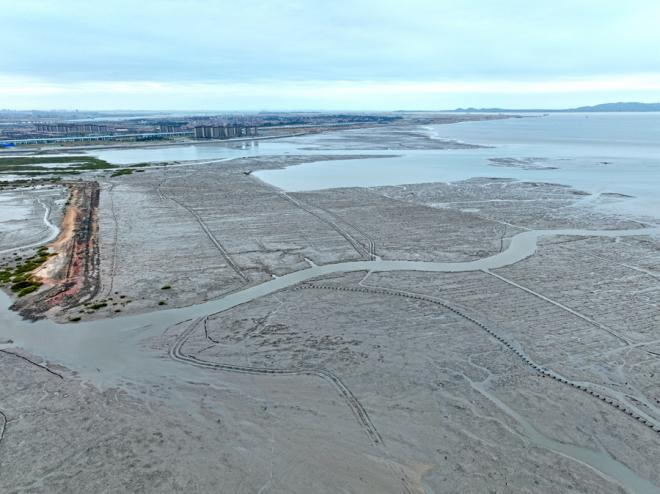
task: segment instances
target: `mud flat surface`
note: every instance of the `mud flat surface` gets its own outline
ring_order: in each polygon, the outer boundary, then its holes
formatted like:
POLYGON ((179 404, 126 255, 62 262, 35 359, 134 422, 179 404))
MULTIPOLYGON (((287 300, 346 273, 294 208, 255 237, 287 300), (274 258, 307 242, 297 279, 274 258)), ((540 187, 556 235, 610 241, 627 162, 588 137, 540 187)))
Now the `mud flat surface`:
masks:
POLYGON ((62 186, 44 186, 40 187, 25 187, 0 190, 0 257, 5 257, 29 246, 36 246, 54 239, 58 231, 57 226, 60 222, 67 196, 66 188, 62 186))
POLYGON ((309 145, 301 148, 308 150, 389 150, 475 149, 483 146, 458 141, 450 139, 435 138, 426 131, 429 125, 446 124, 454 124, 462 122, 506 119, 512 117, 508 115, 452 115, 448 114, 440 115, 418 115, 410 114, 405 116, 403 123, 384 126, 373 126, 343 131, 339 133, 328 133, 313 137, 309 145))
POLYGON ((370 128, 345 131, 338 135, 332 135, 320 138, 314 138, 314 144, 301 149, 310 150, 401 150, 440 149, 475 149, 481 146, 461 142, 453 140, 434 139, 420 129, 415 129, 408 126, 390 126, 384 130, 370 128))
MULTIPOLYGON (((118 308, 125 313, 198 303, 216 298, 226 293, 316 264, 323 264, 368 258, 368 251, 359 241, 350 239, 340 228, 308 211, 294 198, 252 177, 251 170, 313 160, 313 157, 294 157, 250 158, 184 167, 150 170, 125 180, 116 179, 105 184, 101 193, 100 224, 102 285, 99 298, 110 303, 102 312, 111 313, 118 308)), ((333 159, 330 155, 318 159, 333 159)))
POLYGON ((67 324, 46 320, 29 323, 6 311, 0 314, 0 491, 13 493, 162 492, 293 493, 659 493, 660 402, 660 228, 639 218, 603 213, 597 205, 626 198, 595 195, 556 184, 483 177, 458 182, 285 192, 255 178, 251 171, 331 159, 333 155, 257 157, 154 168, 124 176, 97 175, 98 292, 94 298, 51 315, 67 324))

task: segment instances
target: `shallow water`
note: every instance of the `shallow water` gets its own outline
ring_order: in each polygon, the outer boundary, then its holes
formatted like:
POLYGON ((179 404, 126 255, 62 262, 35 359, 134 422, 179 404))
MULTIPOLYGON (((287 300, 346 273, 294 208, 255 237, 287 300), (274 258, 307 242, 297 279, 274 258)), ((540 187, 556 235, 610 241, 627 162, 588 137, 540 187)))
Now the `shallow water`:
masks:
MULTIPOLYGON (((500 268, 533 255, 539 238, 552 235, 584 235, 613 237, 648 234, 660 235, 660 227, 636 230, 605 231, 576 230, 528 231, 515 235, 504 252, 475 261, 451 263, 404 261, 361 261, 315 266, 285 275, 212 301, 192 306, 144 314, 72 324, 56 324, 49 320, 30 322, 24 321, 15 313, 7 309, 11 299, 0 291, 0 341, 12 339, 14 345, 68 367, 101 387, 131 383, 158 383, 168 375, 181 379, 185 376, 193 376, 196 369, 178 364, 144 348, 143 340, 150 336, 157 336, 173 324, 225 310, 322 275, 360 271, 393 271, 416 270, 436 272, 457 272, 500 268)), ((587 465, 614 479, 632 492, 660 493, 658 488, 606 454, 577 446, 560 443, 541 435, 523 418, 500 402, 499 406, 520 423, 528 440, 534 444, 557 452, 587 465)))
POLYGON ((204 160, 258 156, 295 154, 299 155, 398 154, 396 158, 371 158, 357 161, 343 160, 310 163, 279 170, 266 170, 255 173, 259 178, 287 191, 315 190, 336 187, 373 186, 455 181, 478 177, 498 177, 569 185, 594 194, 607 192, 627 195, 633 198, 603 207, 622 214, 660 218, 660 128, 660 113, 604 113, 600 114, 558 114, 419 127, 421 131, 438 140, 452 140, 493 147, 476 149, 421 150, 341 150, 343 139, 351 136, 351 130, 279 140, 204 143, 187 145, 138 148, 134 147, 94 150, 89 153, 116 164, 171 161, 204 160), (491 158, 539 158, 538 165, 557 169, 523 169, 514 167, 492 166, 491 158), (319 144, 333 143, 334 149, 319 149, 319 144))
POLYGON ((589 466, 598 471, 605 474, 605 476, 615 480, 622 486, 633 493, 656 494, 660 493, 660 489, 649 481, 642 478, 625 465, 615 460, 605 451, 597 451, 587 448, 554 440, 542 434, 524 417, 512 409, 482 385, 471 384, 472 386, 494 403, 498 408, 516 421, 522 429, 525 439, 535 446, 550 450, 589 466))
MULTIPOLYGON (((450 182, 477 176, 502 177, 567 184, 595 193, 606 191, 635 195, 636 200, 624 202, 619 211, 660 215, 660 198, 656 196, 660 186, 660 143, 656 137, 660 114, 627 117, 623 126, 620 116, 589 116, 597 125, 587 125, 581 120, 584 116, 555 115, 541 119, 518 119, 436 126, 425 129, 431 136, 499 146, 491 149, 403 151, 400 157, 337 161, 306 164, 281 170, 260 171, 256 176, 286 190, 304 190, 343 186, 367 186, 430 182, 450 182), (548 158, 542 164, 556 166, 558 170, 530 170, 490 166, 488 159, 494 157, 532 157, 548 158)), ((12 338, 16 346, 66 366, 102 387, 129 382, 160 382, 166 374, 179 377, 196 371, 144 348, 144 339, 159 334, 175 323, 225 310, 324 274, 369 270, 380 271, 418 270, 436 272, 456 272, 503 267, 533 255, 539 237, 546 235, 580 235, 613 236, 649 234, 660 235, 660 228, 643 230, 611 231, 560 230, 556 231, 530 231, 514 236, 505 252, 472 262, 446 263, 403 261, 360 261, 318 266, 292 273, 203 304, 158 312, 73 324, 59 325, 47 320, 30 323, 8 310, 10 298, 0 291, 0 341, 12 338)), ((196 160, 283 154, 391 154, 391 151, 309 151, 298 149, 313 143, 314 137, 278 142, 246 143, 238 147, 222 144, 100 150, 93 154, 115 163, 124 164, 148 161, 196 160)), ((542 436, 519 416, 515 416, 531 442, 573 458, 614 478, 633 492, 660 492, 653 486, 607 455, 556 442, 542 436)))
POLYGON ((595 194, 607 192, 629 195, 633 198, 607 206, 609 210, 623 214, 660 217, 660 113, 645 114, 553 114, 546 117, 518 118, 429 126, 423 128, 433 139, 452 140, 495 147, 476 149, 414 151, 395 151, 400 157, 387 159, 373 158, 356 161, 344 160, 310 163, 279 170, 267 170, 255 172, 259 178, 287 191, 311 190, 338 187, 396 185, 435 182, 450 182, 477 177, 497 177, 564 184, 595 194), (492 166, 491 158, 537 158, 538 167, 551 167, 556 169, 524 169, 516 167, 492 166))
POLYGON ((131 164, 147 162, 180 161, 201 160, 227 158, 237 158, 247 156, 291 154, 296 153, 297 145, 284 142, 267 140, 263 141, 255 140, 237 143, 227 142, 218 142, 168 146, 112 148, 93 150, 88 153, 114 164, 131 164))
POLYGON ((445 126, 437 130, 436 136, 486 145, 493 145, 524 150, 536 149, 549 150, 556 147, 555 154, 622 157, 657 157, 660 150, 660 112, 642 113, 572 113, 550 114, 546 116, 535 115, 528 118, 517 118, 459 123, 445 126))
POLYGON ((394 261, 379 260, 371 261, 355 261, 313 266, 307 269, 288 274, 225 296, 219 299, 191 306, 136 315, 69 324, 57 324, 47 319, 34 322, 24 321, 15 313, 8 310, 10 299, 6 294, 0 292, 0 340, 12 339, 16 345, 38 355, 47 356, 86 375, 98 384, 113 384, 125 377, 143 376, 147 368, 137 355, 144 352, 135 341, 130 341, 129 334, 143 336, 158 334, 177 322, 220 312, 322 275, 360 271, 399 271, 460 272, 499 268, 510 265, 532 255, 536 250, 538 239, 545 236, 560 235, 578 235, 612 237, 642 235, 660 235, 660 227, 629 230, 548 230, 526 231, 513 236, 507 249, 495 255, 474 261, 456 262, 394 261), (98 374, 96 369, 103 369, 104 375, 98 374))

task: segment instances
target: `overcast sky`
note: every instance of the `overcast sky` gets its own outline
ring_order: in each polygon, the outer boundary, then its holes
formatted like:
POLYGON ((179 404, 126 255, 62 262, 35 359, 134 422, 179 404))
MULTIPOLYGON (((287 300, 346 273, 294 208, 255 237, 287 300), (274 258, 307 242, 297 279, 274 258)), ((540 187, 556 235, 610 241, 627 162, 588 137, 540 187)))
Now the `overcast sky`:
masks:
POLYGON ((656 0, 334 0, 204 0, 58 1, 0 0, 0 108, 260 110, 265 109, 341 109, 354 110, 443 109, 468 106, 533 107, 556 108, 612 101, 660 101, 660 1, 656 0))

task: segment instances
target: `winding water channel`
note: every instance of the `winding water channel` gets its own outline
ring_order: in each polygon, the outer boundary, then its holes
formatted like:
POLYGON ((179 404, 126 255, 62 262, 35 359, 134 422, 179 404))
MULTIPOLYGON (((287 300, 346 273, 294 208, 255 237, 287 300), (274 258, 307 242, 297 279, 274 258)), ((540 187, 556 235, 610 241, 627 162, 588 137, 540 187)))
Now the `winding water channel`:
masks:
MULTIPOLYGON (((239 291, 215 300, 192 306, 130 316, 71 324, 57 324, 49 320, 31 322, 23 320, 15 313, 8 310, 10 299, 4 292, 0 296, 0 340, 12 340, 13 344, 52 362, 68 367, 101 387, 120 385, 124 382, 149 382, 165 375, 178 377, 193 371, 180 363, 164 359, 154 351, 148 350, 142 342, 145 338, 161 334, 165 329, 179 322, 206 316, 226 310, 323 275, 361 271, 391 272, 396 271, 459 272, 501 268, 522 260, 535 253, 540 238, 557 235, 611 237, 647 235, 660 235, 660 227, 625 230, 584 230, 578 229, 526 231, 513 236, 507 249, 498 254, 474 261, 456 262, 389 261, 379 259, 312 266, 239 291)), ((587 465, 619 483, 631 492, 660 493, 660 489, 605 453, 555 441, 541 435, 516 413, 515 419, 521 423, 527 439, 534 444, 553 451, 587 465)), ((503 403, 495 403, 502 410, 503 403)), ((509 415, 515 412, 507 409, 509 415)))
MULTIPOLYGON (((585 126, 585 115, 561 115, 545 118, 523 119, 431 126, 427 130, 432 139, 451 139, 497 147, 447 150, 364 150, 371 155, 398 155, 387 159, 379 157, 361 160, 362 166, 356 168, 354 160, 323 161, 279 170, 255 171, 256 176, 286 191, 309 190, 328 187, 393 185, 404 183, 446 182, 494 175, 508 178, 566 184, 591 192, 590 201, 607 191, 627 194, 635 197, 615 204, 618 212, 657 216, 658 206, 657 184, 659 175, 657 131, 660 127, 660 114, 650 115, 590 116, 591 125, 585 126), (493 167, 491 158, 533 158, 540 165, 532 169, 493 167)), ((232 293, 218 299, 195 305, 143 314, 69 324, 57 324, 49 320, 27 322, 8 309, 12 300, 0 291, 0 341, 13 340, 0 347, 20 347, 52 364, 63 365, 101 388, 116 386, 161 384, 164 380, 199 380, 204 372, 231 372, 230 366, 201 362, 190 358, 179 348, 178 359, 164 358, 163 351, 150 349, 144 342, 180 322, 198 320, 324 275, 359 271, 392 272, 396 271, 461 272, 498 269, 515 263, 535 254, 539 238, 558 235, 604 237, 648 235, 660 236, 660 227, 626 230, 585 230, 575 229, 526 231, 513 236, 504 252, 474 261, 452 262, 390 261, 379 259, 312 266, 232 293)), ((92 153, 113 163, 124 164, 180 160, 184 163, 169 166, 192 166, 187 160, 195 159, 200 164, 248 156, 283 155, 352 155, 356 150, 344 149, 339 141, 324 149, 314 135, 288 142, 247 142, 240 145, 209 145, 98 150, 92 153)), ((557 441, 542 434, 532 422, 495 396, 486 385, 470 382, 471 386, 519 425, 517 432, 531 445, 548 450, 582 464, 622 486, 627 492, 660 494, 660 488, 637 474, 607 453, 557 441)), ((514 342, 508 342, 485 327, 484 338, 494 337, 534 368, 539 368, 514 342)), ((57 236, 58 228, 49 221, 50 212, 44 203, 44 220, 49 236, 33 246, 48 242, 57 236)), ((0 410, 0 439, 4 431, 5 419, 0 410)), ((554 380, 564 378, 544 369, 554 380)))
POLYGON ((39 240, 28 244, 16 246, 6 249, 0 250, 0 254, 14 252, 21 249, 25 249, 42 245, 52 241, 56 239, 60 231, 59 227, 50 221, 51 207, 40 199, 37 198, 35 202, 44 208, 43 222, 47 230, 47 235, 39 240))

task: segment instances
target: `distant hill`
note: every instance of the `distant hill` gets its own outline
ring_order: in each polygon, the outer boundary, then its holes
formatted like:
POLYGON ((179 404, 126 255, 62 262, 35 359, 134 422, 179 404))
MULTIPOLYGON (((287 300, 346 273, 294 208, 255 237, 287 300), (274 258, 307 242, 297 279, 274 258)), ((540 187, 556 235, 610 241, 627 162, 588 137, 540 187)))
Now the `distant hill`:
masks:
POLYGON ((577 108, 568 111, 583 112, 637 112, 660 111, 660 103, 650 103, 628 102, 619 102, 615 103, 606 103, 593 106, 586 106, 577 108))
POLYGON ((493 108, 460 108, 452 111, 457 112, 470 112, 493 113, 551 113, 574 112, 660 112, 660 103, 621 102, 607 103, 590 106, 586 106, 569 109, 515 109, 493 108))

